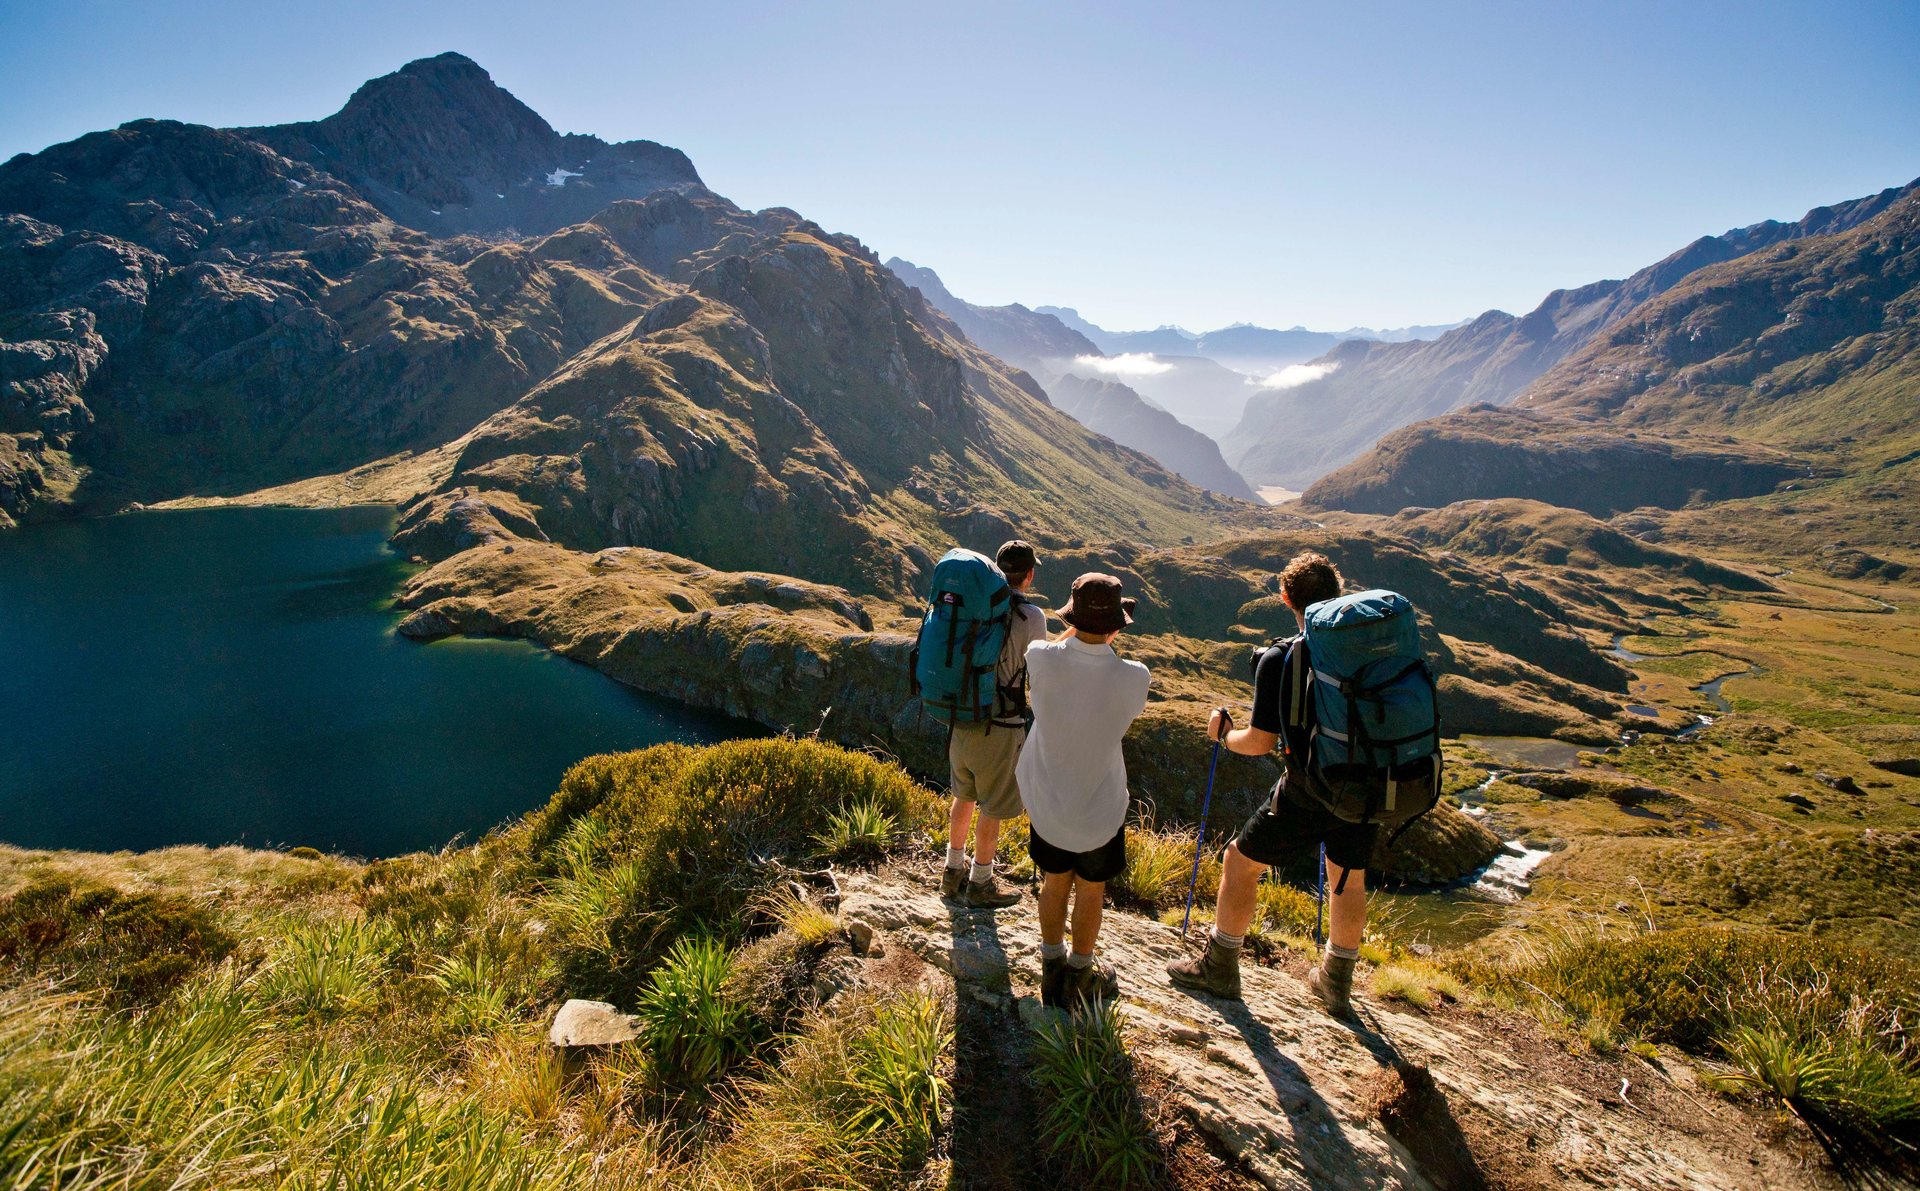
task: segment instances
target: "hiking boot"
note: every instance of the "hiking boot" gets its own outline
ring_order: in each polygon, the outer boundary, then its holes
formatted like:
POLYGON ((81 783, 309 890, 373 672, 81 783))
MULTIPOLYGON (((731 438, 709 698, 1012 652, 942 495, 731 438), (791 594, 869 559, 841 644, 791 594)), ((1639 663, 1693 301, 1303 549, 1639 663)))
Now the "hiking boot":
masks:
POLYGON ((1327 1010, 1334 1016, 1348 1018, 1353 1016, 1350 998, 1355 959, 1327 954, 1308 976, 1309 987, 1327 1010))
POLYGON ((1065 994, 1069 967, 1064 957, 1052 959, 1043 959, 1040 992, 1042 1005, 1051 1008, 1066 1008, 1065 994))
POLYGON ((1241 1000, 1240 948, 1226 948, 1210 937, 1206 950, 1198 954, 1169 964, 1166 969, 1172 983, 1177 987, 1201 991, 1222 999, 1241 1000))
POLYGON ((956 898, 968 883, 969 871, 968 866, 944 866, 941 879, 940 894, 943 899, 956 898))
POLYGON ((1000 908, 1017 904, 1023 896, 1018 888, 1005 882, 996 874, 990 873, 985 879, 968 881, 960 894, 960 901, 969 908, 1000 908))
POLYGON ((1065 1006, 1069 1010, 1088 1007, 1096 1000, 1111 1002, 1117 998, 1119 990, 1117 975, 1112 967, 1096 959, 1085 967, 1076 968, 1068 963, 1064 993, 1065 1006))

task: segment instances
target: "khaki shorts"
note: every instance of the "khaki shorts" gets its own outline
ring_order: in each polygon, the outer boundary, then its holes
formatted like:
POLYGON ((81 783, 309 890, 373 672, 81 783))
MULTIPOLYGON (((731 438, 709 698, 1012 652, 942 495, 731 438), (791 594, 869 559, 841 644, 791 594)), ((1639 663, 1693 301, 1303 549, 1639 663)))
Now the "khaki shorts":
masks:
POLYGON ((1023 727, 990 726, 954 726, 949 751, 953 795, 956 800, 977 802, 979 812, 995 819, 1011 819, 1023 814, 1024 810, 1015 776, 1015 766, 1027 732, 1023 727))

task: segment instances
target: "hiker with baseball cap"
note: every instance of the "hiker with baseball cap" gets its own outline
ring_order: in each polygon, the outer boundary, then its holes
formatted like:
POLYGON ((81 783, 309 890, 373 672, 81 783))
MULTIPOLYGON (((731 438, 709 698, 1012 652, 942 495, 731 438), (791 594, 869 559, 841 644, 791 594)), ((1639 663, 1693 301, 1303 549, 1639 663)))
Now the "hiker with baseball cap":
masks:
POLYGON ((1146 705, 1150 673, 1143 664, 1118 658, 1110 643, 1131 621, 1135 600, 1123 596, 1121 582, 1110 574, 1088 573, 1077 578, 1060 618, 1069 626, 1059 639, 1034 643, 1026 652, 1034 724, 1016 769, 1030 824, 1030 855, 1043 877, 1039 905, 1042 945, 1042 998, 1044 1005, 1070 1007, 1118 994, 1118 980, 1110 966, 1095 963, 1094 950, 1101 923, 1105 883, 1123 871, 1125 859, 1124 825, 1130 801, 1121 740, 1146 705), (1065 943, 1071 899, 1072 951, 1065 943))
POLYGON ((954 721, 948 744, 953 802, 941 894, 974 908, 999 908, 1017 903, 1021 892, 994 874, 993 863, 1002 821, 1024 813, 1014 770, 1028 730, 1026 650, 1031 643, 1046 640, 1046 618, 1040 608, 1022 597, 1031 585, 1039 562, 1031 544, 1018 539, 1002 544, 994 560, 1012 593, 1006 636, 997 661, 991 718, 979 723, 954 721), (965 848, 969 826, 974 836, 971 864, 965 848))

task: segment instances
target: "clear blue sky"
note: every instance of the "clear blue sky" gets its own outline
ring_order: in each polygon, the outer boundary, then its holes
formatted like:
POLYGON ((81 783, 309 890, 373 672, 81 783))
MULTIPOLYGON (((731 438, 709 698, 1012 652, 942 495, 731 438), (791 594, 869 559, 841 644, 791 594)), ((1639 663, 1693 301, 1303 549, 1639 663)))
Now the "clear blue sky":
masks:
POLYGON ((1523 312, 1552 288, 1623 275, 1701 235, 1903 183, 1920 174, 1920 3, 1633 2, 1201 4, 641 3, 106 3, 0 0, 0 157, 147 115, 231 125, 325 116, 364 79, 447 48, 464 52, 561 130, 658 140, 687 151, 711 187, 747 206, 782 205, 939 271, 957 294, 977 302, 1069 305, 1116 330, 1176 322, 1199 330, 1235 321, 1328 328, 1448 321, 1494 307, 1523 312))

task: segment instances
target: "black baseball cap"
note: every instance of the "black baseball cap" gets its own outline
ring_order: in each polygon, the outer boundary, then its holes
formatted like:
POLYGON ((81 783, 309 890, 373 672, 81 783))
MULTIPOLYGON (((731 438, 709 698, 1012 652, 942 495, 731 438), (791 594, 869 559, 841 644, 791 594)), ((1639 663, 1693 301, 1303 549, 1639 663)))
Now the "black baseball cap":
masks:
POLYGON ((1000 546, 996 555, 996 564, 1005 575, 1014 576, 1025 574, 1034 570, 1037 565, 1037 557, 1034 547, 1025 540, 1016 539, 1007 542, 1000 546))

